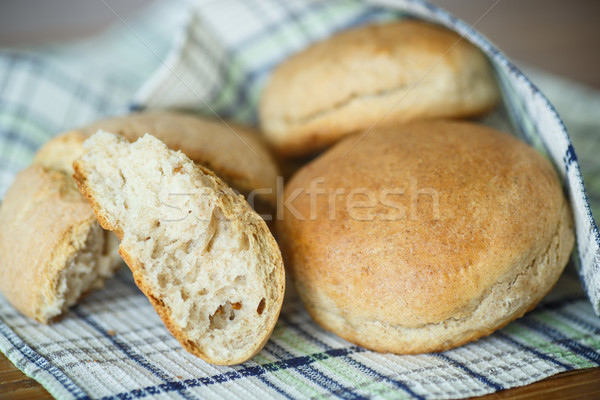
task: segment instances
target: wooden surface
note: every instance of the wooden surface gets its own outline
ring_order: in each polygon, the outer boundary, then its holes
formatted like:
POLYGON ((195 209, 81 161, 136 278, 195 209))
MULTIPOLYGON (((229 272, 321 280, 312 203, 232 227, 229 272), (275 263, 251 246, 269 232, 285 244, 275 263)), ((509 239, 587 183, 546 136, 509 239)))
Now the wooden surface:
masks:
POLYGON ((4 355, 0 354, 0 399, 5 400, 47 399, 52 399, 52 396, 36 381, 26 376, 13 365, 4 355))
MULTIPOLYGON (((528 0, 524 1, 508 0, 431 0, 466 21, 482 32, 518 63, 523 62, 540 67, 592 86, 600 87, 600 26, 597 22, 597 17, 600 13, 600 2, 595 0, 528 0)), ((600 399, 600 368, 563 373, 527 386, 511 389, 485 396, 479 399, 552 399, 556 398, 573 399, 600 399)), ((4 356, 0 355, 0 399, 47 399, 52 397, 37 382, 21 373, 4 356)), ((64 39, 59 35, 51 36, 53 31, 49 30, 35 36, 22 34, 11 37, 3 34, 3 44, 18 44, 40 38, 64 39)), ((32 2, 9 2, 17 6, 32 2)), ((43 13, 30 13, 32 17, 42 17, 43 13)), ((83 16, 76 18, 69 16, 70 20, 82 20, 83 16)), ((33 21, 30 26, 40 26, 33 21)), ((61 22, 58 26, 63 27, 65 22, 61 22)), ((143 0, 134 0, 141 4, 143 0)), ((4 16, 9 18, 8 11, 4 16)), ((21 21, 16 26, 22 26, 21 21)))
POLYGON ((558 374, 536 383, 525 386, 519 387, 498 392, 475 398, 479 400, 505 399, 518 400, 532 400, 537 399, 542 400, 561 399, 565 400, 570 399, 600 399, 600 368, 593 368, 584 370, 572 371, 558 374))

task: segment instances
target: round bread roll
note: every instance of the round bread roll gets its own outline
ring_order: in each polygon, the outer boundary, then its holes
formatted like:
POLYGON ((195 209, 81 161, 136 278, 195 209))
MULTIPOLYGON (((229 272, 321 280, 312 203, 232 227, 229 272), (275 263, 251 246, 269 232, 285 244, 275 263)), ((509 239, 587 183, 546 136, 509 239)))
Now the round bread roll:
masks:
POLYGON ((89 204, 79 193, 72 178, 72 163, 84 152, 83 141, 99 129, 110 129, 133 141, 150 131, 175 150, 181 150, 196 162, 209 167, 241 193, 247 195, 258 188, 258 196, 249 199, 260 212, 268 213, 274 208, 278 169, 265 146, 251 130, 234 125, 235 134, 219 122, 206 121, 189 115, 166 112, 152 112, 108 119, 58 136, 47 143, 36 154, 33 165, 18 174, 0 206, 0 289, 8 301, 23 314, 43 323, 49 323, 77 302, 81 296, 93 289, 102 287, 106 281, 122 263, 118 253, 119 239, 101 229, 89 204))
POLYGON ((569 259, 574 243, 571 212, 552 165, 536 151, 514 137, 483 126, 465 122, 433 121, 413 123, 372 131, 357 143, 358 137, 349 137, 300 170, 285 188, 285 199, 288 205, 277 228, 286 266, 309 313, 322 327, 352 342, 376 351, 406 354, 443 351, 489 334, 532 309, 555 284, 569 259))
POLYGON ((401 20, 393 23, 365 26, 339 33, 289 58, 275 69, 261 96, 259 113, 262 130, 270 143, 281 155, 296 156, 305 155, 324 148, 347 134, 368 129, 376 123, 380 126, 388 126, 418 118, 439 117, 466 117, 479 115, 493 108, 499 99, 499 93, 492 70, 484 54, 471 43, 445 28, 414 20, 401 20))

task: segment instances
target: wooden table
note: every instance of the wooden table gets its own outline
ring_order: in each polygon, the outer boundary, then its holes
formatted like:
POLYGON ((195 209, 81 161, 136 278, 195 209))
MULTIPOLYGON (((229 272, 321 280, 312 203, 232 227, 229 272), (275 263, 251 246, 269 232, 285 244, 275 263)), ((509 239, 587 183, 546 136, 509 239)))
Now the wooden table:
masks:
MULTIPOLYGON (((472 24, 501 48, 511 58, 544 68, 552 72, 563 75, 595 87, 600 87, 600 26, 597 22, 597 17, 600 13, 600 2, 593 0, 528 0, 524 1, 494 0, 430 0, 472 24)), ((481 397, 479 399, 549 399, 560 398, 569 399, 600 398, 600 368, 562 373, 527 386, 511 389, 481 397)), ((0 399, 46 399, 52 397, 34 380, 27 377, 12 365, 4 356, 0 355, 0 399)))

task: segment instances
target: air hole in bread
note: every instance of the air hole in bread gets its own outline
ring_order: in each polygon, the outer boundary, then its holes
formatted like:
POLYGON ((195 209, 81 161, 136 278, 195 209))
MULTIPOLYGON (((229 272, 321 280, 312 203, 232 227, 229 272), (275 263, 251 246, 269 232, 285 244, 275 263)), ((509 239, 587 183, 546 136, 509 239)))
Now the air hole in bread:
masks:
POLYGON ((209 326, 209 330, 218 330, 226 328, 228 324, 228 321, 233 321, 236 316, 236 310, 241 310, 241 303, 238 302, 232 303, 228 301, 224 304, 219 306, 213 314, 209 318, 210 322, 209 326))
POLYGON ((190 250, 192 246, 193 241, 192 240, 188 240, 182 244, 182 248, 181 249, 183 253, 187 255, 190 254, 190 250))
POLYGON ((187 301, 190 297, 189 292, 190 291, 184 288, 181 292, 181 296, 183 301, 187 301))
POLYGON ((262 314, 264 310, 266 305, 265 300, 263 297, 258 305, 257 309, 257 313, 260 315, 262 314))
POLYGON ((207 253, 211 252, 212 248, 216 235, 216 231, 214 231, 210 237, 204 249, 204 252, 207 253))
POLYGON ((168 281, 168 278, 166 273, 159 273, 157 277, 158 285, 162 288, 164 289, 167 285, 168 281))
POLYGON ((246 249, 247 251, 250 246, 250 244, 248 236, 244 234, 245 235, 242 235, 240 242, 240 250, 245 251, 246 249))
POLYGON ((246 282, 246 277, 242 275, 240 275, 235 277, 233 284, 237 286, 244 286, 246 282))

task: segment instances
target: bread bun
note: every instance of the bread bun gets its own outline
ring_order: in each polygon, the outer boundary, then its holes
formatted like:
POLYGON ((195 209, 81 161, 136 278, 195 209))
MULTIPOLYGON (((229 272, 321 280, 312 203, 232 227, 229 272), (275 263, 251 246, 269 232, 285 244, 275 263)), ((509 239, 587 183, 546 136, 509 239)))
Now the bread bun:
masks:
POLYGON ((132 144, 119 136, 99 131, 85 142, 87 152, 74 163, 74 177, 82 194, 89 200, 102 227, 114 231, 121 240, 120 253, 132 271, 137 285, 145 293, 168 328, 185 349, 211 363, 230 365, 246 361, 259 351, 267 341, 276 323, 284 297, 285 276, 280 251, 264 221, 247 203, 212 172, 196 165, 182 153, 170 150, 156 138, 146 135, 132 144))
POLYGON ((415 20, 401 20, 387 24, 364 26, 339 33, 310 47, 286 60, 276 68, 261 95, 259 113, 262 130, 270 143, 281 154, 291 156, 306 155, 326 147, 347 134, 370 129, 372 125, 389 126, 419 118, 476 116, 492 109, 499 99, 499 93, 491 67, 483 53, 476 47, 453 32, 442 27, 415 20))
POLYGON ((258 196, 251 200, 260 212, 270 214, 275 206, 277 167, 258 135, 247 128, 232 126, 233 132, 222 124, 175 112, 152 112, 108 119, 60 135, 47 142, 36 154, 32 166, 18 174, 0 206, 0 289, 8 301, 22 313, 43 323, 51 322, 74 304, 83 295, 93 289, 102 287, 104 283, 122 263, 118 250, 118 239, 101 229, 89 204, 79 193, 72 178, 72 162, 84 152, 83 141, 100 128, 113 129, 132 142, 149 131, 161 138, 172 148, 183 151, 196 162, 208 165, 245 195, 259 188, 258 196))
POLYGON ((43 323, 48 323, 65 311, 90 290, 103 287, 104 283, 123 264, 118 253, 118 240, 112 234, 101 229, 87 201, 80 195, 70 175, 39 165, 32 165, 19 173, 3 200, 0 210, 0 289, 8 301, 23 314, 43 323))
POLYGON ((361 138, 354 136, 346 138, 298 172, 286 186, 285 198, 289 205, 276 228, 288 270, 309 313, 322 327, 352 342, 373 350, 403 354, 443 351, 489 334, 533 308, 555 284, 568 261, 574 242, 571 212, 552 165, 536 151, 514 137, 483 126, 465 122, 433 121, 411 123, 373 131, 361 138))

